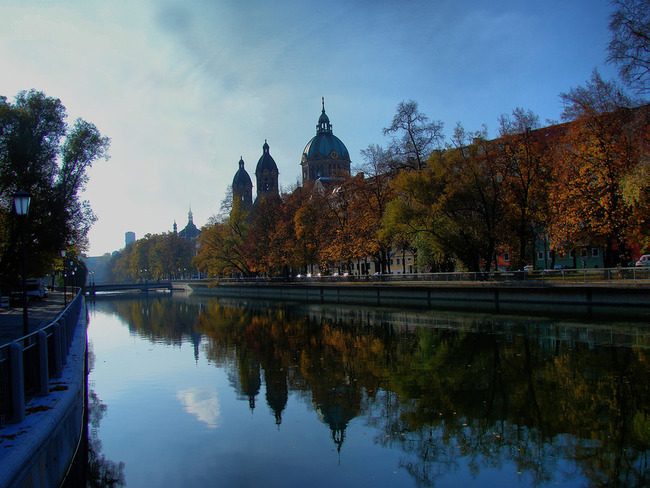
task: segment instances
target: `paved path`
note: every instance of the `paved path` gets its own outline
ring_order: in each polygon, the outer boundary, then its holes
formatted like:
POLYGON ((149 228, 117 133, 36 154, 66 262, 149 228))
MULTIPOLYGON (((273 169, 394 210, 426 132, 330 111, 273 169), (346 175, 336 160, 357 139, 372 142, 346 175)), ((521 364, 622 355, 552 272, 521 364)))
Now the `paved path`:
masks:
MULTIPOLYGON (((64 298, 62 293, 58 292, 49 292, 48 297, 41 300, 30 300, 28 311, 29 331, 32 332, 45 325, 51 322, 60 314, 64 307, 64 298)), ((0 346, 23 336, 23 310, 21 305, 7 308, 0 308, 0 346)), ((69 302, 72 297, 68 293, 67 298, 69 302)))

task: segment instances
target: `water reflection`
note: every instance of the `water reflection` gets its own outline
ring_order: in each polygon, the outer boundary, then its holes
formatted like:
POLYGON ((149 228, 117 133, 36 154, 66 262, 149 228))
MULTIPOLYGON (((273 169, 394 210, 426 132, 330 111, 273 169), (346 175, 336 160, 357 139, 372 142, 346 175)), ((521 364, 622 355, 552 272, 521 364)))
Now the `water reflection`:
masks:
MULTIPOLYGON (((443 314, 253 302, 220 299, 204 300, 152 297, 147 299, 98 301, 90 306, 119 315, 131 332, 152 341, 177 346, 191 342, 196 360, 202 355, 219 367, 227 369, 232 388, 251 411, 263 400, 270 407, 277 427, 282 425, 289 395, 301 398, 330 432, 333 447, 345 456, 346 431, 352 419, 360 419, 375 432, 376 444, 400 451, 400 467, 409 473, 417 486, 431 486, 441 477, 452 475, 464 465, 479 479, 482 471, 513 463, 519 473, 538 486, 555 480, 595 486, 649 486, 648 457, 650 446, 650 332, 643 325, 562 323, 556 320, 525 320, 491 316, 443 314)), ((220 424, 220 404, 214 391, 190 389, 177 393, 187 411, 213 429, 220 424)))
MULTIPOLYGON (((101 421, 107 411, 107 407, 100 399, 91 387, 88 392, 88 449, 87 472, 86 486, 89 488, 107 488, 105 487, 117 488, 126 486, 124 471, 125 466, 123 462, 115 462, 108 459, 102 453, 102 443, 98 436, 98 429, 101 421)), ((94 368, 95 356, 93 350, 89 348, 88 353, 88 366, 90 372, 94 368)))

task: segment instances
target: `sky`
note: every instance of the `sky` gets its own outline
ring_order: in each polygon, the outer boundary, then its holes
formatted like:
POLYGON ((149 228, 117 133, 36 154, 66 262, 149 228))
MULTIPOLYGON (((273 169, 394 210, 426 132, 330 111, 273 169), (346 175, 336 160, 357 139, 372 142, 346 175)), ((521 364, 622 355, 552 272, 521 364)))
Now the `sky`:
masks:
POLYGON ((608 0, 275 0, 0 0, 0 94, 11 100, 22 90, 35 89, 60 100, 66 108, 70 125, 81 116, 111 139, 110 160, 97 160, 89 172, 90 180, 82 198, 88 200, 98 219, 89 234, 88 256, 97 256, 124 248, 126 231, 134 231, 137 238, 171 231, 175 220, 180 230, 187 224, 189 209, 198 228, 217 214, 242 157, 252 179, 266 139, 279 169, 281 189, 290 189, 300 181, 300 162, 304 147, 315 134, 323 96, 334 134, 347 146, 354 167, 363 163, 360 151, 370 144, 389 145, 381 130, 390 125, 398 103, 414 99, 429 119, 443 122, 447 137, 459 122, 468 130, 479 130, 484 123, 495 137, 500 116, 518 107, 534 111, 542 121, 559 121, 563 109, 559 94, 585 83, 596 68, 605 79, 615 79, 617 70, 605 63, 610 7, 608 0))

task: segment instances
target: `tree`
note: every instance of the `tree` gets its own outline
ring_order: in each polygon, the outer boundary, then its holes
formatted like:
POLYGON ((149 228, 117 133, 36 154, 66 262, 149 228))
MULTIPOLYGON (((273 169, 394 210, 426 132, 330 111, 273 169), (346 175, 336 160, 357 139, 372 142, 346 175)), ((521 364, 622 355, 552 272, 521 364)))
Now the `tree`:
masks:
POLYGON ((441 208, 448 222, 444 235, 449 247, 448 252, 457 256, 469 270, 474 271, 481 269, 490 270, 493 262, 496 268, 495 253, 501 249, 505 240, 505 204, 507 167, 499 151, 499 142, 487 140, 487 131, 467 132, 459 123, 454 132, 451 149, 442 156, 433 159, 434 169, 445 186, 440 200, 441 208))
POLYGON ((530 111, 517 107, 510 115, 502 115, 500 121, 498 149, 504 161, 506 174, 505 180, 506 218, 512 249, 516 250, 512 265, 517 269, 534 262, 534 251, 538 233, 543 228, 547 212, 548 189, 552 175, 547 140, 549 135, 554 135, 550 129, 540 129, 539 117, 530 111))
POLYGON ((616 8, 615 12, 611 14, 609 27, 612 37, 609 44, 607 61, 618 66, 621 79, 639 94, 650 93, 650 5, 648 0, 613 0, 612 3, 616 8))
POLYGON ((459 124, 455 130, 451 146, 445 151, 433 153, 423 171, 401 172, 392 183, 397 197, 389 204, 384 224, 389 231, 402 240, 423 249, 425 255, 445 264, 451 255, 469 270, 490 269, 495 253, 503 242, 504 226, 504 191, 505 167, 496 150, 497 144, 486 139, 485 132, 468 133, 459 124))
POLYGON ((214 218, 203 228, 198 240, 198 253, 192 262, 199 269, 212 277, 226 276, 230 274, 237 274, 250 277, 253 273, 251 260, 246 248, 246 240, 249 228, 249 213, 239 201, 234 201, 230 215, 223 219, 214 218))
POLYGON ((19 243, 17 218, 11 210, 11 195, 18 190, 28 191, 32 196, 29 216, 26 222, 26 237, 28 260, 28 275, 42 275, 50 271, 59 251, 72 245, 82 250, 86 245, 87 233, 95 218, 88 203, 79 198, 88 180, 87 171, 97 159, 108 158, 109 139, 102 136, 93 124, 79 118, 70 128, 65 121, 66 111, 60 100, 48 97, 40 91, 19 92, 12 104, 5 97, 0 97, 0 213, 3 224, 0 234, 0 283, 9 283, 18 276, 16 265, 18 261, 19 243))
POLYGON ((307 205, 311 198, 311 188, 297 186, 293 191, 282 196, 282 201, 278 213, 275 227, 272 233, 272 238, 274 245, 270 247, 269 258, 279 268, 282 275, 290 277, 294 270, 304 270, 309 265, 317 261, 316 248, 315 242, 309 239, 309 232, 304 232, 298 235, 297 213, 307 205))
POLYGON ((386 211, 389 202, 395 196, 390 184, 392 175, 391 166, 393 159, 392 151, 383 149, 380 145, 369 144, 366 149, 360 151, 365 163, 358 168, 363 172, 365 179, 359 180, 359 184, 356 190, 361 197, 360 202, 365 208, 359 220, 367 230, 368 237, 374 244, 372 253, 381 273, 387 273, 392 241, 390 233, 381 232, 381 223, 386 211))
POLYGON ((245 238, 244 251, 249 258, 251 272, 256 274, 268 276, 279 272, 279 263, 274 260, 272 250, 280 245, 275 239, 282 202, 279 195, 271 194, 257 199, 250 217, 250 223, 248 231, 245 238))
POLYGON ((552 210, 549 229, 553 247, 561 247, 565 242, 580 243, 587 245, 602 245, 605 249, 605 265, 609 267, 622 263, 626 264, 629 259, 630 242, 638 222, 632 217, 635 213, 635 203, 624 195, 625 181, 647 161, 647 136, 650 123, 650 110, 646 107, 634 109, 632 101, 624 95, 614 82, 604 82, 595 71, 584 87, 577 87, 561 95, 566 107, 563 117, 571 122, 567 124, 565 136, 558 141, 557 164, 559 168, 555 182, 551 189, 550 199, 552 210))
POLYGON ((410 100, 406 102, 399 102, 391 125, 383 130, 383 135, 394 135, 390 147, 393 153, 400 158, 398 169, 407 168, 421 170, 424 166, 429 154, 441 144, 443 139, 442 130, 444 124, 440 121, 429 121, 428 117, 419 111, 417 101, 410 100))

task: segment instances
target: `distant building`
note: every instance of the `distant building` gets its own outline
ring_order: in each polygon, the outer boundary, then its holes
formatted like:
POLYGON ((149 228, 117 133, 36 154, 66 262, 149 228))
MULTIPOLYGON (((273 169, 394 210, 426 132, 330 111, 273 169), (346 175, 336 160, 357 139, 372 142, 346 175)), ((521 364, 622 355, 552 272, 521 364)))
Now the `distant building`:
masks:
MULTIPOLYGON (((324 184, 337 179, 343 175, 349 175, 351 162, 348 150, 342 141, 332 133, 332 125, 325 111, 323 97, 322 102, 322 111, 317 123, 317 134, 307 144, 302 154, 301 166, 303 183, 309 182, 324 184)), ((279 194, 279 173, 277 165, 270 153, 268 142, 264 142, 262 155, 258 161, 255 171, 257 190, 256 202, 266 196, 279 194)), ((232 184, 233 200, 242 204, 245 209, 251 209, 253 205, 253 183, 245 167, 244 159, 240 157, 239 168, 235 174, 232 184)))
POLYGON ((136 239, 135 238, 135 233, 131 231, 129 231, 125 233, 125 246, 128 247, 129 245, 134 243, 136 239))
MULTIPOLYGON (((190 207, 188 214, 188 222, 184 229, 177 233, 179 236, 187 240, 194 240, 200 235, 200 231, 193 222, 193 215, 190 207)), ((175 221, 174 223, 174 228, 177 229, 175 221)))

